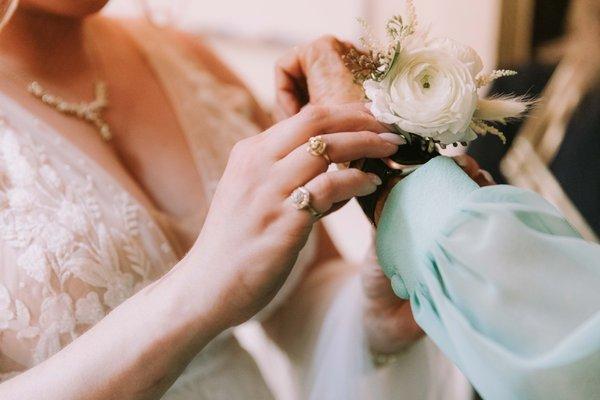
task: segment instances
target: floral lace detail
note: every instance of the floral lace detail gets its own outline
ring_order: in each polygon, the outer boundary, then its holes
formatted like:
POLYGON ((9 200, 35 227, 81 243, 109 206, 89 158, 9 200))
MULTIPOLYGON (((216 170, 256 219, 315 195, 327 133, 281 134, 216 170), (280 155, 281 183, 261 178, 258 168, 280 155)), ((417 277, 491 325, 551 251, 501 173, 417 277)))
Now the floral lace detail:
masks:
MULTIPOLYGON (((169 269, 177 260, 171 246, 146 210, 115 184, 111 177, 48 127, 36 121, 34 116, 0 93, 0 103, 6 122, 0 129, 0 382, 10 378, 51 356, 100 320, 114 307, 169 269)), ((205 213, 228 158, 229 151, 236 141, 260 132, 249 117, 252 111, 252 100, 244 90, 220 82, 157 28, 136 27, 131 23, 133 37, 147 56, 170 98, 195 159, 205 195, 199 206, 199 213, 205 213)), ((220 388, 220 398, 272 398, 258 369, 230 332, 226 332, 197 357, 164 399, 214 399, 216 394, 213 388, 220 388)), ((290 293, 307 265, 313 260, 314 246, 307 246, 287 284, 271 305, 276 306, 290 293)))
MULTIPOLYGON (((67 145, 57 136, 53 144, 34 139, 32 132, 16 131, 8 120, 2 120, 0 128, 0 239, 4 260, 10 257, 15 263, 0 271, 0 334, 0 347, 4 350, 6 336, 25 351, 11 359, 26 368, 41 362, 54 354, 124 301, 166 271, 175 261, 175 255, 147 214, 130 196, 111 182, 102 182, 100 192, 98 179, 85 171, 96 166, 81 157, 74 162, 55 153, 57 145, 67 145), (108 192, 103 195, 111 201, 100 202, 101 192, 108 192), (56 146, 49 152, 47 146, 56 146)), ((50 129, 38 124, 36 129, 50 129)), ((3 370, 0 358, 0 372, 14 372, 3 370)))

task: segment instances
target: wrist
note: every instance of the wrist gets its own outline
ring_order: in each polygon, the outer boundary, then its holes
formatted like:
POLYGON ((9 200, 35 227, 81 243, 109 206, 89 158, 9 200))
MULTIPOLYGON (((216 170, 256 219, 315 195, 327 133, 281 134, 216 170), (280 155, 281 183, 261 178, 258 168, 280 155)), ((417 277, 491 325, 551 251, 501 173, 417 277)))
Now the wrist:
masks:
POLYGON ((218 286, 208 268, 203 268, 203 261, 188 254, 166 275, 156 283, 156 287, 149 289, 157 291, 161 310, 170 320, 175 322, 176 329, 187 332, 192 333, 195 340, 199 342, 208 342, 234 324, 225 319, 222 310, 222 303, 219 299, 218 286))
POLYGON ((395 353, 378 353, 372 350, 370 354, 371 356, 371 361, 376 369, 384 368, 391 365, 399 362, 402 357, 402 353, 404 352, 404 348, 395 353))

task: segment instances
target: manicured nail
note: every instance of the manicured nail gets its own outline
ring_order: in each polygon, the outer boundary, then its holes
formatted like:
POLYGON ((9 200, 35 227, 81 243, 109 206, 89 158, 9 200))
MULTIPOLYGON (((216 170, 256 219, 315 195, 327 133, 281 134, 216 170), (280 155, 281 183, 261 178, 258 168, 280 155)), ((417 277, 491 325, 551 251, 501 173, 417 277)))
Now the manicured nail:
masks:
POLYGON ((375 174, 371 173, 369 173, 367 174, 372 183, 376 185, 376 186, 380 186, 382 183, 382 179, 381 181, 380 177, 375 174))
POLYGON ((480 170, 485 179, 491 184, 493 184, 495 185, 496 183, 493 177, 488 171, 484 170, 480 170))
POLYGON ((464 168, 468 166, 468 164, 469 164, 467 159, 463 157, 456 157, 454 160, 460 167, 464 168))
POLYGON ((393 133, 386 132, 384 133, 380 133, 378 136, 383 140, 387 142, 391 143, 395 145, 402 145, 406 144, 406 141, 401 135, 393 133))

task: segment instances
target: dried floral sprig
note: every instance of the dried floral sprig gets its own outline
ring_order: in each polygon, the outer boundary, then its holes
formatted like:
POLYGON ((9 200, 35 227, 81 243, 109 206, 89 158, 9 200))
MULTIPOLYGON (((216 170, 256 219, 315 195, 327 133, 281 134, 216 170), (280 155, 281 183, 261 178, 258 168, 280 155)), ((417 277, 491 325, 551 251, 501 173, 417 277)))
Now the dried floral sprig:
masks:
POLYGON ((346 66, 353 74, 355 83, 361 84, 370 79, 379 81, 385 77, 393 62, 396 53, 395 49, 389 49, 376 51, 372 50, 361 52, 356 49, 350 49, 347 53, 342 56, 346 66))
POLYGON ((343 57, 346 61, 346 65, 354 75, 354 79, 356 83, 361 83, 368 79, 381 80, 387 73, 392 65, 396 55, 398 46, 407 37, 415 33, 417 26, 417 19, 416 8, 412 0, 407 0, 408 23, 405 24, 401 15, 396 15, 389 19, 386 25, 386 32, 390 40, 387 46, 382 45, 376 38, 367 22, 359 17, 358 21, 363 30, 363 36, 359 39, 360 43, 364 50, 362 53, 353 49, 349 50, 343 57))
POLYGON ((481 88, 490 84, 494 81, 501 78, 506 77, 514 76, 518 74, 516 71, 510 70, 494 70, 487 74, 480 74, 477 78, 477 88, 481 88))
POLYGON ((408 19, 407 28, 407 33, 410 35, 414 34, 417 30, 418 26, 418 18, 416 10, 416 7, 413 0, 406 0, 407 8, 408 19))
POLYGON ((480 136, 484 136, 488 134, 491 134, 499 137, 503 144, 507 143, 506 135, 505 137, 504 133, 495 127, 481 120, 473 120, 470 126, 472 130, 480 136))
POLYGON ((386 27, 386 32, 391 41, 397 42, 402 40, 406 34, 406 28, 403 22, 402 16, 398 15, 393 17, 387 22, 386 27))
POLYGON ((353 74, 355 83, 360 84, 369 79, 374 79, 377 77, 378 69, 381 67, 372 53, 362 53, 355 49, 350 49, 343 57, 346 66, 353 74))
MULTIPOLYGON (((443 126, 446 130, 440 130, 439 120, 425 122, 412 120, 409 107, 404 109, 404 114, 396 114, 396 110, 404 108, 402 103, 390 105, 398 100, 389 96, 390 85, 396 85, 395 80, 417 79, 412 70, 405 70, 405 65, 414 65, 415 60, 422 63, 420 49, 429 49, 430 43, 434 43, 431 48, 433 54, 446 51, 446 56, 438 57, 435 62, 444 63, 444 57, 449 55, 464 63, 471 73, 471 81, 462 81, 459 74, 450 73, 449 79, 465 88, 480 89, 498 79, 516 75, 514 70, 495 70, 489 73, 477 73, 482 67, 480 58, 474 50, 450 39, 442 38, 430 40, 426 32, 417 31, 418 25, 416 9, 414 0, 406 0, 406 15, 397 15, 389 19, 386 25, 388 43, 383 45, 378 43, 365 21, 360 21, 366 35, 360 40, 366 51, 350 50, 344 57, 346 64, 354 76, 356 82, 363 85, 367 97, 373 101, 370 105, 371 112, 378 118, 396 128, 398 133, 410 137, 420 138, 426 145, 427 151, 431 151, 432 143, 443 148, 449 145, 465 144, 479 136, 491 134, 506 142, 505 136, 494 124, 504 124, 511 119, 521 117, 533 103, 527 99, 508 96, 486 99, 478 97, 475 103, 467 96, 462 99, 456 98, 455 103, 466 107, 463 114, 458 115, 459 120, 446 118, 443 126), (462 123, 464 119, 464 129, 456 130, 456 122, 462 123), (398 64, 398 71, 392 68, 398 64), (418 133, 412 132, 414 128, 418 133)), ((400 83, 405 88, 422 86, 421 90, 430 90, 430 79, 421 77, 419 85, 412 83, 400 83)), ((428 107, 422 100, 414 100, 422 107, 428 107)), ((431 61, 424 62, 423 69, 431 61)))
POLYGON ((361 27, 363 32, 363 34, 359 39, 361 45, 363 49, 367 52, 379 52, 383 46, 381 42, 376 38, 371 29, 368 23, 362 18, 358 18, 357 20, 361 27))
POLYGON ((513 119, 521 117, 535 102, 524 97, 496 96, 488 99, 479 99, 474 115, 474 119, 491 122, 496 122, 504 124, 513 119))

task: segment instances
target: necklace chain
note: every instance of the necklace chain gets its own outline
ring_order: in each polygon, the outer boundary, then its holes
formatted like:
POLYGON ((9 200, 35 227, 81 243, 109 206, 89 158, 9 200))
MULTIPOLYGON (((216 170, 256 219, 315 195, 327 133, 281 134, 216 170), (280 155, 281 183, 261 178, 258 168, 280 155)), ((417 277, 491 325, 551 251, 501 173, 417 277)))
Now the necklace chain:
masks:
MULTIPOLYGON (((91 125, 95 128, 102 139, 107 142, 113 138, 111 127, 104 117, 103 114, 109 106, 108 90, 106 82, 100 79, 95 82, 94 86, 95 98, 90 102, 69 102, 59 96, 53 94, 46 90, 37 80, 29 81, 26 88, 27 92, 44 104, 62 114, 79 119, 91 125)), ((90 40, 86 49, 89 59, 96 61, 93 65, 98 68, 97 63, 101 63, 92 34, 90 40), (90 45, 93 49, 89 49, 90 45)), ((2 72, 18 81, 24 79, 18 75, 10 73, 10 68, 6 67, 2 72)))
POLYGON ((109 142, 112 138, 112 133, 108 122, 104 119, 103 114, 104 110, 108 107, 108 90, 105 82, 99 81, 95 83, 95 97, 93 101, 89 102, 68 102, 61 98, 46 91, 36 80, 28 85, 27 89, 29 93, 46 105, 63 114, 78 118, 94 126, 103 140, 109 142))

